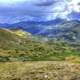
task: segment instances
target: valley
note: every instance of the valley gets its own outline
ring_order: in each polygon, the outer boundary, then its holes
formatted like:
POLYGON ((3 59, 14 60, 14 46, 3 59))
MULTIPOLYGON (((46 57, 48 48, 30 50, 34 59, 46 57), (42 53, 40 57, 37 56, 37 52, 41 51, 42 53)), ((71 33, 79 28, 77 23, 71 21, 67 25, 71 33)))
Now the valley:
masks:
MULTIPOLYGON (((32 28, 33 23, 29 26, 31 26, 29 30, 33 32, 26 31, 25 29, 24 29, 20 27, 11 28, 3 27, 5 28, 0 28, 0 80, 80 80, 80 30, 80 26, 79 22, 75 22, 75 21, 73 22, 67 22, 61 23, 54 27, 55 26, 48 28, 48 26, 52 23, 50 22, 49 22, 50 24, 47 23, 47 28, 41 29, 41 28, 39 29, 43 31, 41 31, 38 33, 35 31, 38 30, 35 26, 34 31, 33 28, 35 25, 32 28), (68 27, 65 27, 66 26, 68 27)), ((42 25, 43 27, 43 24, 42 25)))

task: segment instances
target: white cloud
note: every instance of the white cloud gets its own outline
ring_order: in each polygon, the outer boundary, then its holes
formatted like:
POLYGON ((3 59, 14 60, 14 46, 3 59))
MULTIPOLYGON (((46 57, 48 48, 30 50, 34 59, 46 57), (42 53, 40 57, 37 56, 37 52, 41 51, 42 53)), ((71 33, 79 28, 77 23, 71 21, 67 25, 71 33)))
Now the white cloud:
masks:
POLYGON ((71 10, 75 11, 80 12, 80 4, 79 6, 80 0, 71 0, 69 1, 68 2, 68 6, 69 10, 71 10))
MULTIPOLYGON (((75 12, 80 12, 80 4, 79 6, 80 0, 65 0, 61 1, 59 3, 59 1, 53 5, 52 4, 52 8, 50 9, 53 13, 53 14, 48 16, 49 18, 50 20, 50 18, 54 19, 58 17, 59 18, 70 20, 71 19, 67 16, 70 14, 74 11, 75 12), (52 17, 52 15, 53 15, 53 16, 52 17)), ((75 19, 74 16, 73 19, 75 19)), ((78 18, 77 17, 77 19, 78 19, 78 18)))

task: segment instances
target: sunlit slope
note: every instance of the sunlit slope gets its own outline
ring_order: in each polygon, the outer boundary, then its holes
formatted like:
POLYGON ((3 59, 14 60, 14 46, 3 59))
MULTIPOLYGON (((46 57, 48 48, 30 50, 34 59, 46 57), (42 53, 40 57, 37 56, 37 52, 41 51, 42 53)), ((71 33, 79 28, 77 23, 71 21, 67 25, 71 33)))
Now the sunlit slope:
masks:
POLYGON ((56 60, 54 61, 64 60, 79 61, 80 57, 79 58, 80 54, 80 49, 78 49, 74 47, 71 46, 63 41, 52 41, 54 40, 45 42, 34 41, 31 37, 32 37, 34 36, 29 33, 21 30, 12 30, 4 29, 0 29, 0 61, 17 61, 15 60, 19 61, 34 60, 56 60))
POLYGON ((14 32, 10 30, 6 29, 0 29, 0 47, 4 49, 8 49, 17 47, 21 44, 19 43, 22 42, 22 37, 19 36, 19 34, 17 34, 14 32))

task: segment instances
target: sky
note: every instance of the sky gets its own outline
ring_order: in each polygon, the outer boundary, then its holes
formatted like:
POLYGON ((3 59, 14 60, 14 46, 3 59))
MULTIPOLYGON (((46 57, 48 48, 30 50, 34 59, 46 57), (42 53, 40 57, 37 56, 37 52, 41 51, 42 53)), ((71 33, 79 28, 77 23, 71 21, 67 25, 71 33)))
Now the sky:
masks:
POLYGON ((0 23, 15 23, 23 21, 44 21, 53 20, 57 18, 59 18, 69 20, 80 20, 80 0, 0 0, 0 23))

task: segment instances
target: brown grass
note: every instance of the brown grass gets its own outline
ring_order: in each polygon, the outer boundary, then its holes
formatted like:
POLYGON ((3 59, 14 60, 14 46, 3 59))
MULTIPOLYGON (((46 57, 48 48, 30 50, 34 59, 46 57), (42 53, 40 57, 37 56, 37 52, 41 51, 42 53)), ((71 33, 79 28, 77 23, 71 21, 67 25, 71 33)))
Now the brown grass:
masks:
POLYGON ((76 63, 65 62, 61 62, 47 61, 42 61, 38 62, 37 61, 33 62, 14 62, 0 63, 0 80, 80 80, 80 64, 76 63))

